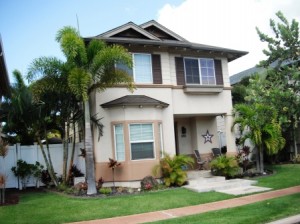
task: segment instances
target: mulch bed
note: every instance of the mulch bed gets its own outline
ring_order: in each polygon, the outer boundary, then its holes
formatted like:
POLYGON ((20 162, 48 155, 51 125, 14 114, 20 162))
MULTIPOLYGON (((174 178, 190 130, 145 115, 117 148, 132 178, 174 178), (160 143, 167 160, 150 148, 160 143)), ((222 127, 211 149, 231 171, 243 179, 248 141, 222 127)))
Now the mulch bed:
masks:
POLYGON ((21 190, 20 190, 13 188, 9 188, 5 190, 5 202, 3 205, 0 201, 0 206, 5 206, 14 205, 18 204, 20 199, 20 195, 23 194, 30 192, 42 192, 45 190, 42 188, 38 188, 40 189, 34 188, 28 188, 21 190))
POLYGON ((5 199, 4 204, 1 202, 0 201, 0 206, 5 206, 18 204, 19 202, 19 193, 17 191, 19 190, 13 189, 6 189, 5 192, 5 199))

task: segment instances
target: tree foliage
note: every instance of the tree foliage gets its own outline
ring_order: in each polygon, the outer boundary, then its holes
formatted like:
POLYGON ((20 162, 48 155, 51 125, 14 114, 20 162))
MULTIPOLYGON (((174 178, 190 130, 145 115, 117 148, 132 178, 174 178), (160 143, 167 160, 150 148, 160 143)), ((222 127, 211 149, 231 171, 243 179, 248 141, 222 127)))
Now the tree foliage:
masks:
POLYGON ((276 61, 276 69, 280 69, 281 65, 285 64, 289 62, 293 62, 298 60, 300 55, 300 49, 299 28, 299 24, 294 18, 291 23, 287 20, 281 11, 277 11, 276 15, 280 21, 277 24, 274 19, 270 19, 270 26, 273 32, 274 36, 270 36, 261 32, 258 27, 256 29, 261 41, 268 43, 268 49, 263 50, 263 52, 267 57, 267 59, 260 62, 260 66, 267 67, 276 61))
POLYGON ((109 87, 118 84, 125 84, 131 91, 133 88, 133 79, 125 72, 120 70, 114 69, 114 65, 118 63, 125 64, 130 67, 132 66, 132 60, 126 49, 120 46, 115 45, 109 46, 99 40, 93 40, 85 43, 84 39, 80 37, 79 33, 73 27, 65 27, 58 31, 56 39, 59 43, 62 50, 66 58, 66 63, 70 69, 68 75, 68 85, 71 90, 82 103, 83 104, 85 125, 84 134, 84 147, 86 154, 86 175, 88 187, 87 194, 96 194, 95 175, 95 166, 94 151, 91 129, 91 121, 97 121, 93 123, 95 124, 102 135, 102 125, 99 118, 90 113, 89 96, 94 90, 102 91, 109 87))
POLYGON ((282 12, 278 11, 276 14, 278 22, 272 19, 270 21, 270 26, 273 32, 273 36, 265 34, 256 28, 261 41, 266 42, 269 47, 262 52, 267 56, 267 59, 260 62, 258 65, 266 68, 271 67, 268 71, 267 79, 265 88, 266 92, 263 96, 266 96, 265 102, 275 107, 278 113, 278 119, 285 132, 289 133, 288 140, 292 139, 294 143, 293 146, 296 156, 297 154, 296 133, 296 129, 298 125, 300 116, 300 67, 299 65, 300 53, 299 24, 294 18, 290 23, 285 17, 282 12))
POLYGON ((269 154, 275 154, 284 147, 285 141, 282 135, 281 128, 277 121, 277 115, 276 111, 271 107, 267 105, 256 103, 251 104, 238 104, 234 106, 234 113, 235 119, 232 127, 237 126, 241 136, 240 141, 245 142, 248 138, 257 148, 257 154, 256 152, 257 160, 257 168, 260 172, 264 172, 264 168, 263 153, 265 151, 269 154))

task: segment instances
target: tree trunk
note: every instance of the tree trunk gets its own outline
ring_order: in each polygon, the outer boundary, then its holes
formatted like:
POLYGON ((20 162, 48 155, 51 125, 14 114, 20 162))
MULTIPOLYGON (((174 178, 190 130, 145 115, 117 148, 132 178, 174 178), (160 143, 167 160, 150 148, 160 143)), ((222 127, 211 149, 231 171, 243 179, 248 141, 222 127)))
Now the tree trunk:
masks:
POLYGON ((264 166, 263 151, 263 146, 261 146, 260 149, 260 171, 263 175, 264 171, 264 166))
POLYGON ((257 172, 260 172, 260 156, 258 147, 255 147, 256 153, 256 168, 257 172))
POLYGON ((87 183, 88 187, 87 192, 88 195, 92 195, 97 193, 96 187, 95 176, 95 163, 94 158, 93 143, 91 127, 90 122, 90 113, 89 102, 88 100, 84 102, 84 117, 85 123, 84 142, 84 146, 86 154, 85 158, 86 166, 86 175, 87 183))
MULTIPOLYGON (((52 177, 51 178, 55 186, 58 186, 58 182, 56 176, 55 177, 55 172, 54 170, 52 161, 50 152, 49 147, 49 145, 47 137, 45 138, 46 140, 47 155, 49 167, 47 167, 48 169, 48 171, 51 177, 52 174, 52 177)), ((44 128, 45 136, 47 136, 46 132, 46 128, 45 130, 44 128)))
POLYGON ((51 178, 51 179, 55 185, 56 186, 58 185, 54 172, 52 172, 50 171, 54 169, 52 168, 51 170, 50 164, 49 162, 46 154, 42 143, 41 142, 40 138, 38 135, 37 140, 39 145, 42 152, 43 157, 45 161, 46 166, 48 170, 49 174, 51 178))
POLYGON ((295 157, 296 159, 298 155, 297 144, 296 134, 296 130, 294 127, 293 130, 293 137, 294 149, 295 153, 295 157))
POLYGON ((67 180, 66 180, 68 184, 70 179, 71 173, 71 169, 73 165, 74 161, 75 150, 76 142, 76 129, 75 122, 73 122, 73 135, 72 150, 70 160, 68 172, 67 180))
POLYGON ((67 171, 68 155, 68 146, 69 130, 69 119, 67 119, 67 128, 66 132, 64 136, 63 143, 63 183, 66 184, 67 182, 67 171))

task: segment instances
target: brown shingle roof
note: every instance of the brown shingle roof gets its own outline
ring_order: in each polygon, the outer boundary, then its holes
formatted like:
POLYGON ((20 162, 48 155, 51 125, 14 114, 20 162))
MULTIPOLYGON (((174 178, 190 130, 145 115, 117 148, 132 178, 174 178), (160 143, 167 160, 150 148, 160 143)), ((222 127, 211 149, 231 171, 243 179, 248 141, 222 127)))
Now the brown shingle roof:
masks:
POLYGON ((126 95, 126 96, 116 99, 100 105, 101 107, 106 108, 116 107, 131 106, 152 106, 167 107, 170 105, 166 103, 152 98, 144 95, 126 95))
POLYGON ((87 42, 93 39, 99 39, 112 44, 119 44, 123 45, 126 44, 150 46, 156 46, 158 47, 163 46, 169 48, 173 48, 177 49, 197 51, 202 52, 215 53, 223 55, 227 58, 229 62, 247 54, 248 52, 207 45, 190 42, 185 39, 177 34, 170 30, 153 20, 152 20, 139 26, 131 22, 130 22, 98 35, 94 37, 84 38, 87 42), (135 31, 140 33, 141 35, 132 36, 134 32, 129 32, 131 28, 135 30, 135 31))

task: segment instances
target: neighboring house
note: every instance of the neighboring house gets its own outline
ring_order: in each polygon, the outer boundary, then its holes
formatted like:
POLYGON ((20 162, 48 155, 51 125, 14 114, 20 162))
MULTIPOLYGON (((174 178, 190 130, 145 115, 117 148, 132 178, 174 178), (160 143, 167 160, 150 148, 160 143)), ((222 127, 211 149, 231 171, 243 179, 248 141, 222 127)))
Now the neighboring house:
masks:
POLYGON ((153 167, 158 164, 164 152, 171 154, 183 154, 193 156, 194 150, 198 149, 203 159, 211 158, 211 149, 220 146, 220 139, 217 126, 217 117, 223 117, 226 135, 226 142, 228 153, 236 153, 235 136, 231 133, 232 117, 232 111, 231 90, 228 72, 228 63, 248 53, 246 52, 193 43, 188 41, 155 21, 152 20, 139 26, 131 22, 115 28, 99 35, 84 40, 99 39, 109 44, 118 44, 124 46, 132 55, 134 65, 132 70, 122 65, 115 65, 120 69, 126 69, 133 78, 137 88, 132 94, 124 86, 120 85, 100 93, 96 92, 91 103, 93 113, 103 117, 102 121, 104 125, 104 136, 98 141, 95 137, 96 179, 102 177, 106 181, 112 181, 112 172, 108 167, 108 158, 114 158, 123 164, 115 170, 115 181, 127 181, 140 180, 151 173, 153 167))
POLYGON ((232 86, 241 82, 242 79, 245 78, 249 77, 255 74, 261 74, 266 71, 266 69, 261 67, 255 67, 257 66, 250 68, 246 70, 240 72, 231 76, 230 77, 230 83, 232 86))
MULTIPOLYGON (((267 70, 266 68, 262 67, 254 66, 254 67, 247 69, 231 76, 230 77, 230 83, 232 86, 236 84, 240 83, 243 78, 246 78, 256 74, 263 75, 267 70)), ((299 63, 300 59, 296 61, 289 60, 285 61, 284 60, 281 64, 281 66, 284 66, 296 63, 299 63)), ((278 67, 278 62, 273 62, 270 66, 270 68, 275 68, 277 65, 278 67)))

